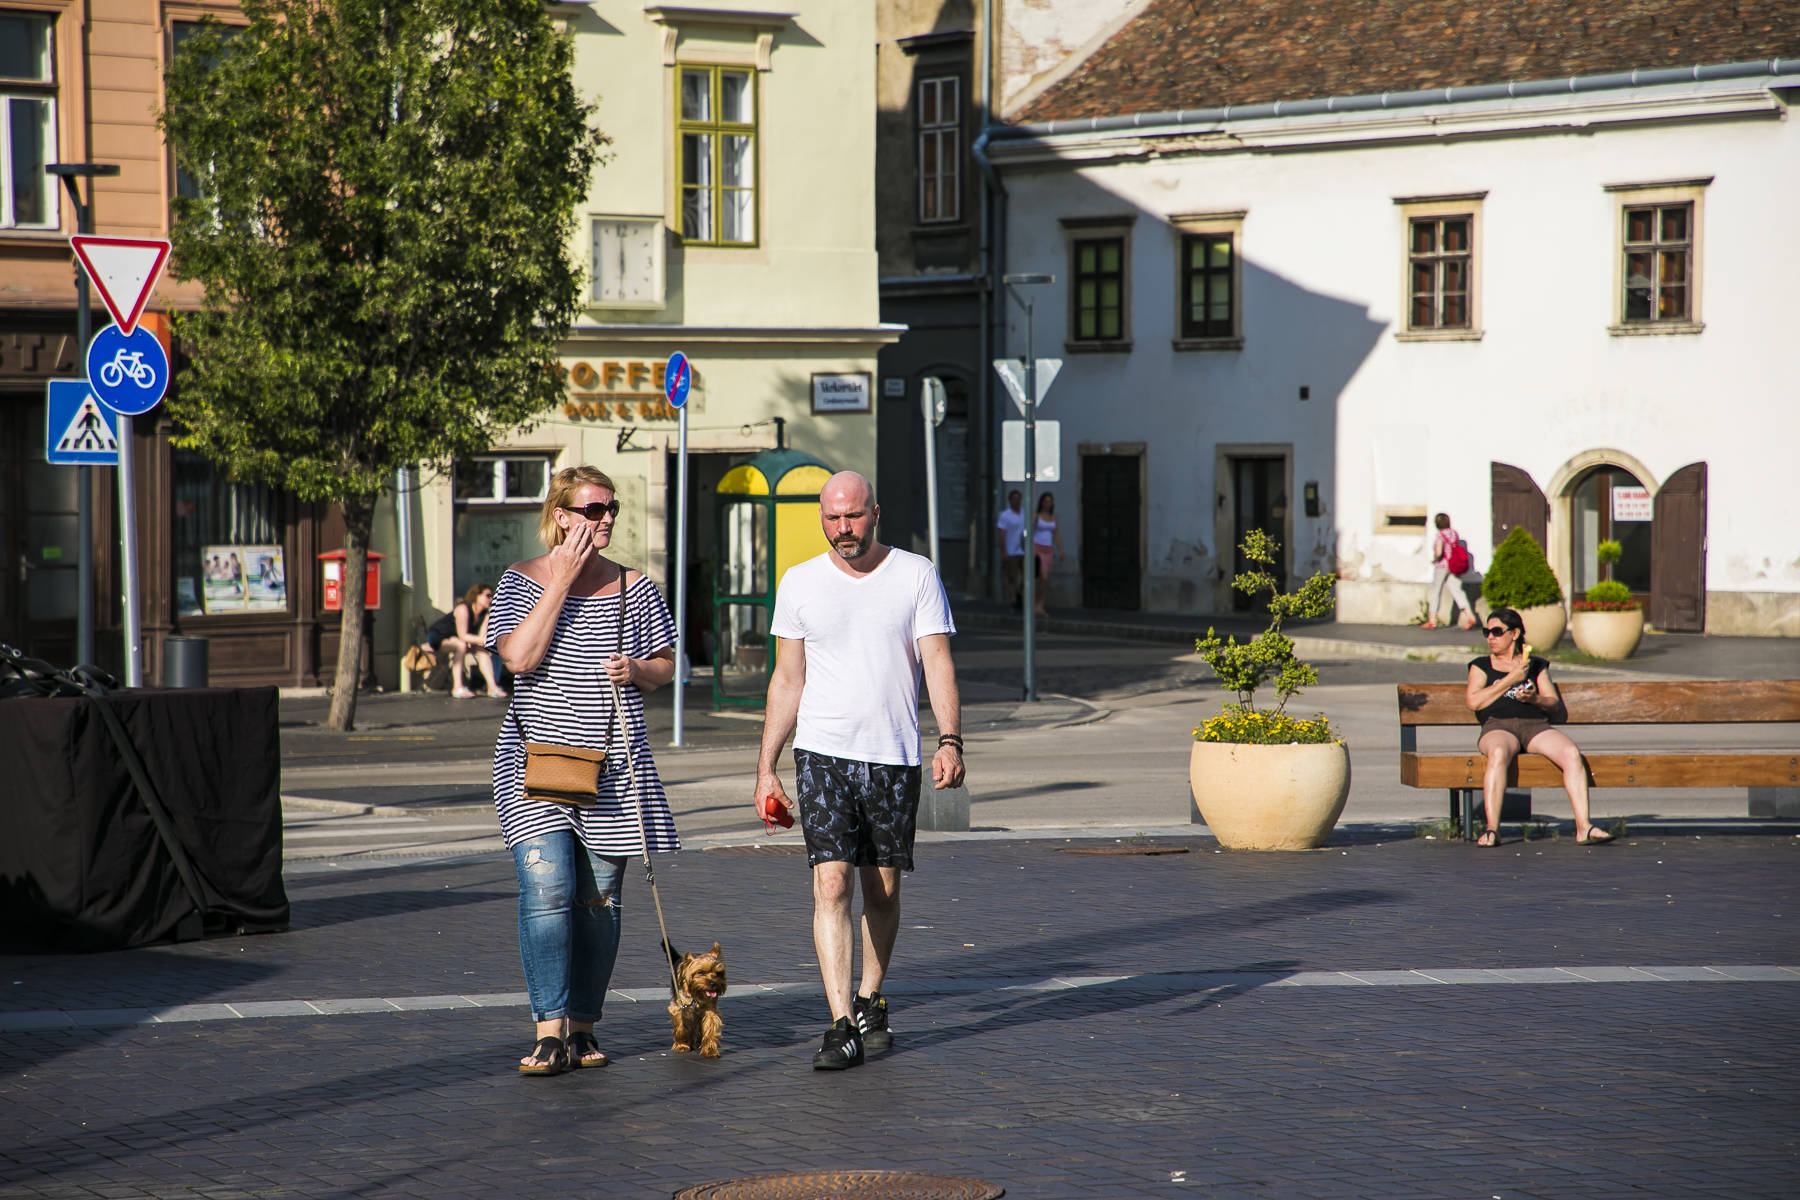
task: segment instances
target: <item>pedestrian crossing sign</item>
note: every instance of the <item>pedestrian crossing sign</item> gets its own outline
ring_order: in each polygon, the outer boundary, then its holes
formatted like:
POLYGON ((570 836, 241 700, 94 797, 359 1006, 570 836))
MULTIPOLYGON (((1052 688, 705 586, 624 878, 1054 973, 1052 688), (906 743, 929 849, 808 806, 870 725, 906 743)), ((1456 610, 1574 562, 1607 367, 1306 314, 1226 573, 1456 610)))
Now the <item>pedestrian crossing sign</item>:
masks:
POLYGON ((84 380, 53 380, 49 382, 46 424, 46 459, 52 465, 117 466, 119 445, 116 430, 116 414, 97 400, 84 380))

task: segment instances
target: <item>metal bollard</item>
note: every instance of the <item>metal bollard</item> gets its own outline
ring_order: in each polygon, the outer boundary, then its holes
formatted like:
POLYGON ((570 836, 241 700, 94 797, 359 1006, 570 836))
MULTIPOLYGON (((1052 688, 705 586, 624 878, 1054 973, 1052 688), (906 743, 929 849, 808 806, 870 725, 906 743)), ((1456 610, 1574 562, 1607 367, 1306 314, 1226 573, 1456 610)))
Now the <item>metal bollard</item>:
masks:
POLYGON ((209 686, 208 646, 206 638, 193 636, 169 636, 164 638, 162 645, 163 661, 163 686, 170 688, 200 688, 209 686))

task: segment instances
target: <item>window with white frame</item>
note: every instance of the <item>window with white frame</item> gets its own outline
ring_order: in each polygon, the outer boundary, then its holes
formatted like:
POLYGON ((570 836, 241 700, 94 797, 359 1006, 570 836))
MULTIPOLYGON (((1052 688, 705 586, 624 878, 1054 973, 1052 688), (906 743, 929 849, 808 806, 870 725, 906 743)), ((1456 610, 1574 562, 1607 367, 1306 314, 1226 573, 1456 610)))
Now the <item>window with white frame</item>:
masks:
POLYGON ((1608 188, 1618 203, 1618 225, 1612 334, 1698 333, 1703 327, 1700 315, 1701 241, 1704 192, 1710 178, 1661 184, 1619 185, 1608 188))
POLYGON ((494 454, 474 456, 457 460, 454 473, 454 497, 457 503, 474 505, 489 504, 541 503, 545 496, 550 475, 550 460, 548 456, 527 454, 511 455, 494 454))
POLYGON ((1478 285, 1480 216, 1485 193, 1437 197, 1406 197, 1395 200, 1401 208, 1405 246, 1404 318, 1396 335, 1403 340, 1477 340, 1482 334, 1478 285))
POLYGON ((953 222, 960 219, 961 155, 961 122, 960 77, 951 75, 920 79, 917 89, 919 219, 921 223, 953 222))
POLYGON ((51 16, 0 10, 0 228, 29 229, 53 229, 59 225, 60 215, 54 179, 45 172, 56 150, 54 44, 51 16))

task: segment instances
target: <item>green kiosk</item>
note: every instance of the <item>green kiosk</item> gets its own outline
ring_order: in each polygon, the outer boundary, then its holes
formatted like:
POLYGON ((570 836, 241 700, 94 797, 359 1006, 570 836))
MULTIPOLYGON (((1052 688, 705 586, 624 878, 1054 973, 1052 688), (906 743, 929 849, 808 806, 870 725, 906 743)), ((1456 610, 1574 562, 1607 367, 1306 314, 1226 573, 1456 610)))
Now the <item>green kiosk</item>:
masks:
POLYGON ((763 705, 775 653, 775 640, 770 631, 778 582, 787 568, 830 549, 820 524, 819 492, 834 472, 819 459, 792 449, 767 450, 728 471, 715 490, 718 567, 714 585, 715 653, 713 679, 714 705, 763 705))

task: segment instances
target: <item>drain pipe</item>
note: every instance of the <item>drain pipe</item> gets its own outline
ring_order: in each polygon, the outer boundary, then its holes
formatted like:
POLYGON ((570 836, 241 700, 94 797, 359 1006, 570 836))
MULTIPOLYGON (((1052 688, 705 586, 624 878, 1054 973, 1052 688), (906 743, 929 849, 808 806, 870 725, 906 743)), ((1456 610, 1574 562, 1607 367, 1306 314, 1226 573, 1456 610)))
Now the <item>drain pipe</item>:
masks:
POLYGON ((983 180, 978 216, 978 250, 981 272, 986 278, 980 292, 977 374, 984 456, 980 467, 981 491, 979 551, 977 561, 988 581, 990 594, 1001 595, 1001 563, 994 552, 993 528, 1001 499, 998 495, 999 423, 996 411, 995 380, 991 362, 997 356, 994 329, 995 302, 1000 290, 1000 255, 996 251, 996 225, 1003 229, 1004 188, 985 152, 994 121, 993 62, 997 40, 994 27, 995 1, 983 0, 981 47, 981 99, 982 131, 970 148, 983 180))

